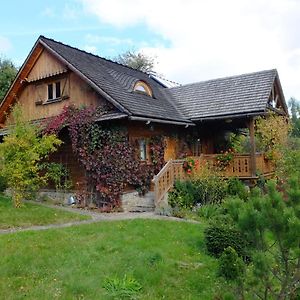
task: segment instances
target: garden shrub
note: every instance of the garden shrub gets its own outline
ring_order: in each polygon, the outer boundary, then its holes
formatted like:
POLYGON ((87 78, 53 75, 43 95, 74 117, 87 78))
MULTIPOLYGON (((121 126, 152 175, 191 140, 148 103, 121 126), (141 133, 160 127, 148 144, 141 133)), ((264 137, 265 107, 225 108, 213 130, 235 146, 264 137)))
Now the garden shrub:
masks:
POLYGON ((196 180, 190 180, 182 182, 179 181, 175 182, 173 191, 170 192, 168 196, 168 202, 171 207, 186 208, 191 209, 197 205, 214 204, 221 203, 226 196, 227 190, 227 185, 226 181, 215 173, 209 174, 205 173, 197 176, 196 180))
POLYGON ((192 181, 183 181, 185 182, 176 181, 174 185, 174 189, 169 193, 168 198, 168 202, 171 207, 176 208, 174 207, 181 208, 191 208, 196 204, 195 200, 197 195, 196 187, 192 181))
POLYGON ((247 249, 248 243, 245 237, 236 229, 232 227, 228 226, 211 225, 206 228, 204 233, 205 235, 205 242, 207 250, 210 254, 216 257, 220 257, 224 251, 227 247, 231 247, 237 252, 239 256, 246 260, 248 257, 247 253, 247 249))
POLYGON ((235 249, 229 246, 229 247, 225 248, 221 256, 220 255, 218 270, 218 275, 223 277, 227 280, 238 280, 242 278, 245 271, 245 265, 243 261, 238 255, 235 249))
POLYGON ((225 198, 227 190, 227 186, 226 181, 222 178, 213 174, 213 175, 201 177, 198 177, 193 183, 195 187, 196 192, 196 196, 195 203, 204 204, 212 204, 221 203, 224 198, 225 198))
POLYGON ((219 214, 220 206, 216 204, 204 204, 206 205, 202 205, 197 209, 197 213, 199 217, 202 217, 206 219, 210 219, 218 215, 219 214))
POLYGON ((247 200, 249 196, 249 192, 244 183, 237 178, 236 177, 232 177, 228 179, 227 184, 227 191, 228 195, 234 196, 238 196, 240 199, 247 200))
POLYGON ((48 180, 54 184, 56 191, 64 191, 68 190, 72 187, 72 183, 70 179, 69 178, 69 173, 68 169, 62 164, 58 163, 51 162, 53 163, 44 163, 41 165, 41 169, 45 172, 47 177, 48 177, 48 180))

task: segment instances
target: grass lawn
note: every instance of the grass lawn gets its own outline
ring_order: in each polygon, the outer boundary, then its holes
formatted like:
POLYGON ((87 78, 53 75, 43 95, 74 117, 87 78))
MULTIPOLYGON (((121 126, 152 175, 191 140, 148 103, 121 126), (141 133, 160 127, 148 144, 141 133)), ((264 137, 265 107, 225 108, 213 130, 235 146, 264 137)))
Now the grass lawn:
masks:
POLYGON ((17 209, 13 207, 11 199, 7 197, 0 196, 0 229, 5 229, 22 227, 28 227, 34 225, 40 225, 55 224, 66 223, 72 221, 78 221, 82 220, 89 219, 89 216, 84 216, 74 213, 63 211, 58 209, 54 209, 42 206, 37 204, 25 203, 22 207, 17 209))
POLYGON ((114 278, 121 279, 126 275, 134 277, 142 287, 141 291, 137 294, 139 299, 212 299, 215 292, 216 282, 216 260, 206 255, 203 243, 203 225, 170 221, 137 219, 128 221, 104 222, 51 230, 22 232, 0 236, 0 283, 1 299, 121 299, 121 297, 113 298, 103 287, 106 280, 114 278))

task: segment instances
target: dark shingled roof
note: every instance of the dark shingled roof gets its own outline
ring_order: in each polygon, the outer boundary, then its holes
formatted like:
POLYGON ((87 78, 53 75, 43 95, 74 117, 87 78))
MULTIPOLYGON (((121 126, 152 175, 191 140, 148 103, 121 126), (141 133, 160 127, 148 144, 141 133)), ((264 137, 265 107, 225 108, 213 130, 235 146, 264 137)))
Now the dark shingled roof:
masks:
POLYGON ((143 117, 147 118, 173 121, 193 124, 192 121, 221 118, 234 115, 261 114, 265 112, 267 108, 267 104, 275 79, 278 75, 276 69, 205 81, 166 89, 165 86, 147 74, 100 57, 41 36, 39 40, 47 47, 73 67, 77 71, 99 88, 114 101, 120 106, 121 112, 134 117, 143 117), (140 80, 145 81, 151 86, 153 93, 153 98, 133 91, 134 84, 140 80))
POLYGON ((264 71, 217 79, 194 83, 168 89, 166 92, 167 96, 175 102, 177 107, 185 117, 191 120, 205 119, 212 117, 216 118, 221 116, 241 114, 261 113, 265 111, 267 107, 267 102, 275 79, 278 72, 274 69, 264 71))
POLYGON ((137 116, 149 117, 157 119, 180 121, 186 123, 190 123, 176 108, 174 104, 167 99, 161 91, 162 87, 158 82, 154 80, 147 74, 105 59, 100 57, 41 36, 40 39, 48 47, 74 67, 82 74, 94 83, 123 107, 129 111, 132 115, 137 116), (140 80, 147 82, 152 88, 154 99, 148 96, 138 93, 132 91, 134 84, 140 80))

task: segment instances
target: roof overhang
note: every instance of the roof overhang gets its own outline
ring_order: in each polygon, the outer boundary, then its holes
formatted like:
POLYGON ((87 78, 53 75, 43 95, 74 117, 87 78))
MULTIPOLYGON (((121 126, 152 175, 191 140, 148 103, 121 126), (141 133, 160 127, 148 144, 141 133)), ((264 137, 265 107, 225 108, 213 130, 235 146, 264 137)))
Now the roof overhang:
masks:
POLYGON ((40 44, 39 40, 37 40, 26 59, 22 66, 19 70, 14 80, 0 105, 0 124, 2 127, 7 116, 7 112, 10 108, 18 99, 18 95, 23 89, 27 84, 27 77, 32 68, 37 60, 41 54, 43 50, 43 46, 40 44))

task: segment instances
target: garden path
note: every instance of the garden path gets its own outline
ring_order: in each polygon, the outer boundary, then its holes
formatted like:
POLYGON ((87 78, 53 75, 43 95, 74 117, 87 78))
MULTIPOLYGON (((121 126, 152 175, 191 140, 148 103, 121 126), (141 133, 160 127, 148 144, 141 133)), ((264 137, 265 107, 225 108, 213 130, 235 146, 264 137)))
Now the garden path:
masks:
POLYGON ((199 223, 198 221, 166 216, 158 215, 153 212, 126 212, 106 213, 102 213, 96 212, 89 210, 54 205, 36 202, 34 201, 27 201, 30 202, 52 208, 68 211, 79 214, 91 216, 91 219, 87 220, 70 222, 62 224, 54 224, 33 226, 24 228, 18 228, 4 229, 0 230, 0 234, 12 233, 26 231, 34 231, 45 230, 55 228, 61 228, 84 224, 88 224, 105 221, 118 221, 122 220, 143 219, 153 219, 174 221, 194 223, 199 223))

